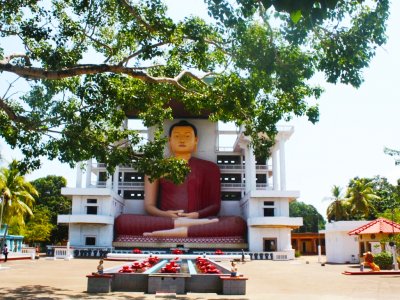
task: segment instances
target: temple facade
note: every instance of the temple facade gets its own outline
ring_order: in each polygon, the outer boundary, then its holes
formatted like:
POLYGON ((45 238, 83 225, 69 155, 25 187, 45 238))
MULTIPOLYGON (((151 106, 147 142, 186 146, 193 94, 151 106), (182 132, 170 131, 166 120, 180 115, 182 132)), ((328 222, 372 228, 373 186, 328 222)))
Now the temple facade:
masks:
MULTIPOLYGON (((72 199, 72 214, 58 216, 58 223, 69 225, 69 240, 72 247, 109 247, 122 248, 151 246, 156 247, 170 247, 183 246, 189 248, 210 248, 243 249, 254 252, 275 252, 287 259, 294 258, 294 251, 291 244, 291 230, 302 225, 302 218, 289 218, 289 203, 299 197, 299 192, 286 190, 285 155, 285 145, 294 131, 292 126, 280 127, 270 158, 266 160, 260 160, 256 158, 251 147, 250 139, 239 130, 225 129, 219 124, 203 119, 185 119, 197 126, 199 139, 197 151, 194 156, 214 162, 221 168, 221 205, 220 216, 237 215, 247 221, 248 235, 241 240, 233 240, 225 241, 219 237, 218 242, 211 240, 179 240, 173 239, 161 240, 131 239, 114 235, 114 219, 121 214, 146 214, 144 207, 144 175, 128 166, 118 166, 113 174, 107 174, 106 167, 103 163, 90 160, 77 167, 76 186, 62 189, 62 194, 72 199)), ((137 127, 145 138, 152 139, 153 129, 137 127)), ((165 121, 164 130, 166 131, 174 121, 165 121)), ((130 126, 128 120, 124 126, 136 127, 130 126)))

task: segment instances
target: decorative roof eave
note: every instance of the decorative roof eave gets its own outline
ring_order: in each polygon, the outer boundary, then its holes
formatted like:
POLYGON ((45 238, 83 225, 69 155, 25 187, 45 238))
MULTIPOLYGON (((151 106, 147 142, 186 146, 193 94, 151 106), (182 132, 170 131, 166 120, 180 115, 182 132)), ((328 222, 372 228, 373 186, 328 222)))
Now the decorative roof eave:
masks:
POLYGON ((385 233, 400 233, 400 224, 396 223, 384 218, 379 218, 377 219, 372 221, 349 232, 347 233, 350 235, 368 234, 385 233))

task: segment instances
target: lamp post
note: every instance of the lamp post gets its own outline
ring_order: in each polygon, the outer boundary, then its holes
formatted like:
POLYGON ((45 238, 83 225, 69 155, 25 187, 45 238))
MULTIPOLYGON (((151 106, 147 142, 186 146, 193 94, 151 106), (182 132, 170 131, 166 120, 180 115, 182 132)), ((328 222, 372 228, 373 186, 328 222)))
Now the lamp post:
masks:
POLYGON ((394 241, 394 205, 392 205, 392 238, 393 240, 389 242, 389 244, 392 248, 393 265, 393 269, 397 271, 399 269, 397 261, 396 249, 396 245, 394 241))
MULTIPOLYGON (((3 195, 0 196, 1 204, 0 221, 0 232, 2 232, 1 230, 3 225, 2 221, 3 217, 4 205, 4 200, 5 200, 3 195)), ((0 250, 2 251, 3 247, 4 247, 4 243, 6 232, 7 227, 6 226, 4 233, 5 234, 2 234, 1 242, 1 246, 0 250)))

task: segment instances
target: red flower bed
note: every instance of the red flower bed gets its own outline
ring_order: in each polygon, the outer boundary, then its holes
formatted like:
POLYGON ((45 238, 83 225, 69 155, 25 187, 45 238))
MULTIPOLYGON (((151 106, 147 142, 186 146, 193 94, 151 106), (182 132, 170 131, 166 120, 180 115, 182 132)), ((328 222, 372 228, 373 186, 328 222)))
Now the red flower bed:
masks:
POLYGON ((179 264, 176 262, 176 258, 175 260, 171 260, 170 262, 165 265, 165 267, 161 268, 161 273, 179 273, 181 268, 179 264))
POLYGON ((141 254, 142 252, 140 249, 136 248, 132 250, 132 253, 137 254, 141 254))
POLYGON ((150 257, 142 261, 137 261, 133 262, 131 266, 123 266, 119 271, 119 273, 132 273, 132 272, 136 273, 140 273, 145 271, 154 265, 159 262, 159 258, 157 256, 155 257, 150 257))
POLYGON ((196 264, 197 268, 201 273, 210 274, 221 274, 221 271, 217 269, 215 265, 210 262, 209 260, 199 257, 196 260, 196 264))
POLYGON ((223 255, 224 253, 222 250, 218 249, 214 252, 214 254, 219 255, 223 255))

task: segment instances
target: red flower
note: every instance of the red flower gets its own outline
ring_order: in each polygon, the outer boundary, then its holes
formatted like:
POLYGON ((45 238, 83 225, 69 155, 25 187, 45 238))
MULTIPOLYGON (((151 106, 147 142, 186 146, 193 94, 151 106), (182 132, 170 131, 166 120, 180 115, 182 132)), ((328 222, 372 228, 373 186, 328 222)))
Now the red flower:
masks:
POLYGON ((142 252, 140 249, 136 248, 131 251, 135 254, 141 254, 142 252))

